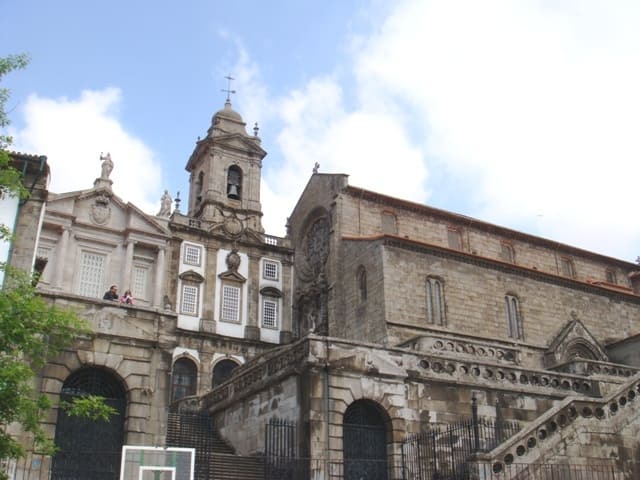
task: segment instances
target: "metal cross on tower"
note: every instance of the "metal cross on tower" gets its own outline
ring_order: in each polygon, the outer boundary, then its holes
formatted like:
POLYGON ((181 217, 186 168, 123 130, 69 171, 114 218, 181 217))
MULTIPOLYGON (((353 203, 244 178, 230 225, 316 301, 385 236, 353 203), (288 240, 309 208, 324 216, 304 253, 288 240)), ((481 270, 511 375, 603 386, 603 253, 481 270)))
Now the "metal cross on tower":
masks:
POLYGON ((226 101, 230 103, 230 95, 236 93, 236 91, 231 89, 231 81, 235 79, 229 75, 231 74, 228 75, 223 78, 227 78, 228 84, 227 89, 221 89, 222 92, 226 92, 227 96, 226 101))

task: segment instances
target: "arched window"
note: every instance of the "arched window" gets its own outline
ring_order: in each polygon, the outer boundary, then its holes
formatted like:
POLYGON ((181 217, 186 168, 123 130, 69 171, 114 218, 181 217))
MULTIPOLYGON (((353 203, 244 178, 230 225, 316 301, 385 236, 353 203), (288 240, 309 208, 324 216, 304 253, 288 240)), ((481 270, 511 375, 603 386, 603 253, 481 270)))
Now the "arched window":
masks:
POLYGON ((427 277, 426 288, 426 299, 427 319, 428 323, 436 325, 446 325, 445 316, 443 286, 443 282, 439 279, 435 277, 427 277))
POLYGON ((174 362, 172 373, 172 401, 176 401, 187 396, 195 395, 197 390, 197 368, 194 362, 186 358, 180 358, 174 362))
POLYGON ((105 398, 105 402, 116 410, 117 414, 110 417, 109 421, 98 421, 67 415, 64 409, 58 409, 55 437, 56 453, 52 461, 51 480, 63 480, 74 478, 117 479, 120 468, 120 459, 124 436, 124 424, 126 417, 126 391, 121 381, 108 371, 97 368, 84 368, 77 371, 67 378, 62 387, 60 398, 62 402, 72 403, 75 398, 91 395, 97 395, 105 398))
POLYGON ((212 379, 212 388, 214 388, 225 382, 231 375, 234 369, 240 365, 233 360, 227 359, 223 359, 216 363, 213 370, 212 379))
POLYGON ((367 281, 366 270, 364 266, 360 265, 357 270, 356 277, 357 288, 358 294, 358 299, 360 303, 364 303, 367 299, 367 281))
POLYGON ((234 165, 229 167, 228 171, 227 180, 227 194, 228 198, 236 199, 240 199, 242 192, 242 170, 237 166, 234 165))
POLYGON ((508 334, 510 338, 519 339, 523 338, 522 326, 521 321, 519 301, 517 297, 513 295, 506 295, 505 298, 506 314, 507 320, 508 334))

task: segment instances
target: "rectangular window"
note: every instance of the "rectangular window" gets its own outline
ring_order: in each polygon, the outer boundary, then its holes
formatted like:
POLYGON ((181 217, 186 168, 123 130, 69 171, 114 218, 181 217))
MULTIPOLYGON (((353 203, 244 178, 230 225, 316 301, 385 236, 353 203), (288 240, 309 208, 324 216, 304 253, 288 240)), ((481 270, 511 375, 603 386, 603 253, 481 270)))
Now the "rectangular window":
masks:
POLYGON ((240 323, 240 288, 238 287, 227 285, 223 285, 222 290, 222 297, 221 320, 227 322, 240 323))
POLYGON ((83 251, 81 256, 80 275, 79 289, 78 294, 84 296, 102 298, 104 283, 104 273, 106 262, 106 256, 104 255, 91 252, 83 251))
POLYGON ((561 263, 562 275, 563 275, 570 278, 575 278, 575 271, 574 267, 573 262, 570 258, 565 257, 561 257, 561 260, 560 258, 561 263))
POLYGON ((616 272, 613 270, 608 269, 606 272, 606 281, 611 284, 617 284, 617 281, 616 272))
POLYGON ((148 273, 148 269, 144 267, 140 266, 134 266, 133 272, 132 287, 132 293, 135 298, 141 299, 146 298, 147 283, 148 273))
POLYGON ((264 298, 263 303, 263 327, 268 328, 278 328, 278 305, 277 300, 264 298))
POLYGON ((194 285, 187 284, 183 284, 182 288, 181 305, 181 313, 196 316, 198 313, 198 298, 199 290, 198 286, 194 285))
POLYGON ((279 267, 278 263, 271 261, 264 261, 263 266, 263 278, 271 280, 278 280, 279 274, 279 267))
POLYGON ((448 244, 451 249, 462 250, 462 234, 460 230, 449 227, 448 230, 448 244))
POLYGON ((197 266, 201 266, 201 247, 196 246, 192 245, 185 245, 183 263, 190 265, 197 266))

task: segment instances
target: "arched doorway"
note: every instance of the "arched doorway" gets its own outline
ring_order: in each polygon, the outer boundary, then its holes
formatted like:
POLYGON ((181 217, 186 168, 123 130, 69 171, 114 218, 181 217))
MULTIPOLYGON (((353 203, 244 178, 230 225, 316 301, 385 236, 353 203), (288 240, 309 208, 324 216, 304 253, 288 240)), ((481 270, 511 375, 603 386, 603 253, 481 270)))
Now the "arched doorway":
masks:
POLYGON ((213 370, 212 379, 212 388, 214 388, 225 382, 231 375, 234 369, 238 367, 238 363, 232 360, 228 359, 223 359, 216 363, 213 370))
POLYGON ((385 419, 379 406, 373 402, 365 400, 358 400, 350 405, 344 415, 343 426, 344 472, 344 480, 387 480, 387 428, 385 419))
POLYGON ((64 383, 60 397, 60 401, 72 402, 74 398, 89 395, 97 395, 105 398, 107 404, 116 409, 118 414, 111 417, 109 421, 98 421, 68 416, 63 409, 59 409, 55 437, 57 451, 53 459, 51 475, 52 480, 117 480, 120 472, 120 459, 124 436, 124 425, 126 410, 126 392, 121 382, 110 373, 98 368, 84 368, 71 375, 64 383))

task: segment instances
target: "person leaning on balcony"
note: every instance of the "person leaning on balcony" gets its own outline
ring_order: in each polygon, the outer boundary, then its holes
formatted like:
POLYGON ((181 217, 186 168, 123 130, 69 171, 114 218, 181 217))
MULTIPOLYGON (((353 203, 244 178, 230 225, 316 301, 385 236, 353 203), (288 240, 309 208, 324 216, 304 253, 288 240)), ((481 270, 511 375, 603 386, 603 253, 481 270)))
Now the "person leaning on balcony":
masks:
POLYGON ((103 296, 103 300, 108 300, 117 301, 119 297, 118 296, 117 289, 118 289, 117 285, 111 285, 108 291, 107 290, 103 296))
POLYGON ((126 290, 124 294, 120 298, 120 302, 126 304, 133 305, 134 302, 131 290, 126 290))

